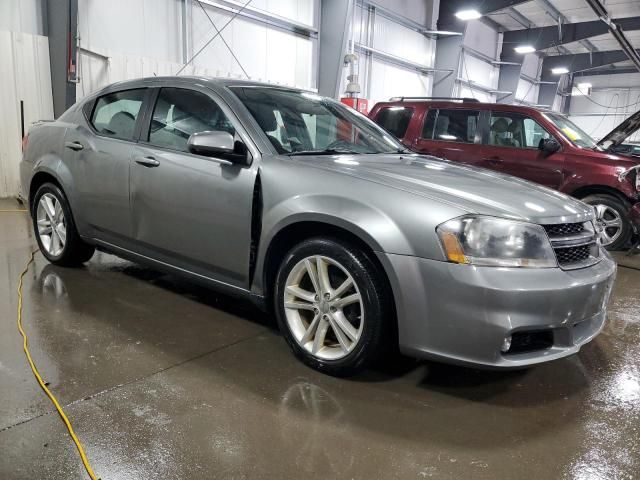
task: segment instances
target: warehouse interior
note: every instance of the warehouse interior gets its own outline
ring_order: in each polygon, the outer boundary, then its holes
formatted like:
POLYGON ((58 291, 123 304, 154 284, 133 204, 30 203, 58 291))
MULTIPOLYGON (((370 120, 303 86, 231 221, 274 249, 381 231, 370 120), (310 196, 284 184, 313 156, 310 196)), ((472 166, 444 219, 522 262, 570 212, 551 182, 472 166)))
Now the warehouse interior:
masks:
MULTIPOLYGON (((640 0, 109 0, 4 0, 0 1, 0 331, 0 479, 17 479, 366 478, 519 479, 538 478, 584 480, 637 478, 640 468, 640 259, 637 244, 640 222, 623 248, 603 254, 617 263, 617 274, 601 333, 574 355, 525 369, 498 371, 393 355, 355 376, 341 379, 313 370, 291 356, 273 313, 229 295, 100 250, 80 269, 55 266, 39 253, 29 200, 33 195, 20 177, 25 140, 34 123, 57 120, 68 109, 114 83, 144 78, 176 76, 258 82, 339 100, 366 115, 380 102, 427 101, 435 100, 523 107, 567 119, 597 142, 640 110, 640 0), (73 435, 32 373, 38 372, 74 427, 73 435), (16 322, 29 334, 22 338, 16 322)), ((624 137, 626 160, 640 165, 640 131, 624 137)), ((595 164, 570 176, 589 176, 600 167, 595 164)), ((640 199, 637 193, 620 201, 628 208, 640 199)), ((604 187, 575 197, 607 193, 604 187)), ((622 183, 628 171, 615 171, 622 183)))

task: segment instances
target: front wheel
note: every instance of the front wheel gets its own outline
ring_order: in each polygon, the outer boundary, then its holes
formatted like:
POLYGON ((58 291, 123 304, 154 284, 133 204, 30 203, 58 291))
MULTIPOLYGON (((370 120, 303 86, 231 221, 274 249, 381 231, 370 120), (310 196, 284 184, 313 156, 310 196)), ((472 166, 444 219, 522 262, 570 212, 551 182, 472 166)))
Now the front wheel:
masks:
POLYGON ((45 183, 37 191, 34 197, 32 216, 34 229, 39 248, 45 257, 53 264, 64 266, 77 266, 89 260, 94 253, 94 247, 84 242, 80 237, 76 229, 67 200, 63 192, 57 185, 50 183, 45 183))
POLYGON ((600 236, 601 245, 605 247, 609 250, 619 250, 624 248, 630 240, 633 232, 632 226, 628 217, 629 207, 624 202, 613 196, 605 194, 594 194, 581 199, 586 203, 595 207, 596 213, 596 221, 601 231, 600 236))
POLYGON ((274 301, 279 327, 295 355, 306 364, 320 371, 337 376, 350 376, 363 369, 379 356, 384 345, 384 332, 390 323, 387 293, 381 274, 371 260, 358 248, 342 241, 322 238, 313 238, 298 244, 285 257, 277 275, 274 301))

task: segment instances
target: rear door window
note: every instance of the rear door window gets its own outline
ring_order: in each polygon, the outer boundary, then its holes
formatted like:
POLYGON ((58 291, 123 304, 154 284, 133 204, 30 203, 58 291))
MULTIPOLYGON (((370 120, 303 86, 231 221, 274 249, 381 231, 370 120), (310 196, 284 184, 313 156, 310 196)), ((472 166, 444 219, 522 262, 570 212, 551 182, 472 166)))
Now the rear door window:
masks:
POLYGON ((403 138, 405 135, 414 111, 414 109, 409 107, 395 106, 391 107, 385 107, 380 110, 376 118, 376 123, 392 134, 397 138, 403 138))
POLYGON ((143 88, 110 93, 97 99, 90 123, 99 134, 115 138, 126 140, 132 140, 134 136, 135 128, 139 113, 147 90, 143 88))
POLYGON ((452 109, 439 109, 435 115, 435 119, 431 118, 433 122, 433 128, 431 128, 430 119, 430 115, 434 115, 430 111, 426 118, 423 133, 423 138, 441 141, 446 141, 466 143, 479 143, 478 127, 480 115, 480 111, 476 110, 452 109))

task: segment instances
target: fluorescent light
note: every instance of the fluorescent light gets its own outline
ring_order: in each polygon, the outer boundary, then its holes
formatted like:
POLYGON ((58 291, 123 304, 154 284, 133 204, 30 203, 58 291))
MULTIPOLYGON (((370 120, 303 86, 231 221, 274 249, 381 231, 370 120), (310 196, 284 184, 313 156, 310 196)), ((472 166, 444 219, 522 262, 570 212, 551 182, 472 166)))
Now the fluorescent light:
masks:
POLYGON ((482 17, 481 13, 474 9, 469 9, 471 10, 464 10, 456 12, 455 15, 458 19, 465 21, 478 19, 482 17))
POLYGON ((422 33, 434 35, 449 36, 460 36, 464 34, 462 32, 458 32, 442 30, 426 30, 422 33))
POLYGON ((569 69, 565 67, 557 67, 551 69, 552 74, 556 75, 560 75, 569 73, 569 69))
POLYGON ((592 84, 587 82, 583 83, 579 83, 578 82, 577 87, 582 90, 587 90, 592 88, 592 84))
POLYGON ((536 51, 535 47, 534 47, 530 45, 522 45, 514 48, 515 52, 521 54, 525 54, 532 53, 536 51))

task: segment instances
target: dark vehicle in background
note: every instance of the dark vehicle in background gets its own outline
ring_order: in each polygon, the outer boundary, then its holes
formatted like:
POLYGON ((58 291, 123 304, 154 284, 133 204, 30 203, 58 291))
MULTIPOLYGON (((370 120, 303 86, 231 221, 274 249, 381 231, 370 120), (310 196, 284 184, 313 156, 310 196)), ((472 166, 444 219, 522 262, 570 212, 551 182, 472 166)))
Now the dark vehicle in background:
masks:
POLYGON ((621 146, 640 126, 640 112, 631 116, 598 143, 566 117, 551 111, 524 106, 484 103, 472 99, 402 98, 376 104, 369 116, 413 151, 514 175, 571 195, 595 207, 597 212, 602 244, 613 250, 626 247, 634 233, 628 212, 640 200, 640 163, 630 149, 621 146), (624 152, 616 153, 622 147, 624 152))

